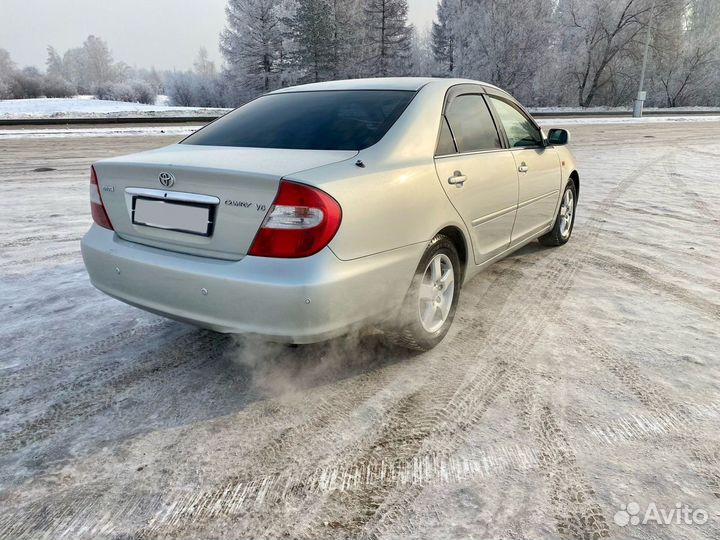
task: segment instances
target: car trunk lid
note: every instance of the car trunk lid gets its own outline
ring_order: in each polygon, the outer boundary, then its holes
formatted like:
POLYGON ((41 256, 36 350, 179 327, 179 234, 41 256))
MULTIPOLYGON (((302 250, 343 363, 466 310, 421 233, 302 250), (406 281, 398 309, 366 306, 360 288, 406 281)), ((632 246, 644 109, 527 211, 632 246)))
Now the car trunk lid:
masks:
POLYGON ((352 158, 356 151, 297 150, 196 146, 179 144, 161 149, 102 161, 95 164, 102 199, 116 233, 123 239, 174 251, 223 259, 238 260, 246 254, 277 192, 281 178, 285 176, 352 158))

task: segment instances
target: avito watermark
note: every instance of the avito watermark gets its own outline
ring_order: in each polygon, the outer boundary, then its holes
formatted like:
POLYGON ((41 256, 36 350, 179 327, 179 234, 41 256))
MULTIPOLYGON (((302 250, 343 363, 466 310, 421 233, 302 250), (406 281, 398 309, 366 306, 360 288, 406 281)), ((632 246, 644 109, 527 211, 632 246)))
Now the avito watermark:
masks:
POLYGON ((695 509, 688 505, 678 502, 671 508, 660 507, 654 502, 649 503, 643 512, 639 503, 631 502, 630 503, 621 505, 621 509, 614 514, 614 522, 619 526, 652 524, 665 525, 679 524, 694 525, 703 525, 708 521, 709 516, 708 512, 702 509, 695 509))

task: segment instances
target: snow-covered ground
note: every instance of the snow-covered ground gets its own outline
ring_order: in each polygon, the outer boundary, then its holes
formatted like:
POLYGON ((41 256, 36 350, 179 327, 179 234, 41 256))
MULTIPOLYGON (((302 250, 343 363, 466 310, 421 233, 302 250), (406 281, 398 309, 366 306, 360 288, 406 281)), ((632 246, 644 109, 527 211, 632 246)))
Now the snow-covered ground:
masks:
POLYGON ((228 110, 226 109, 168 106, 166 97, 160 96, 156 105, 147 105, 114 101, 97 100, 90 96, 80 96, 73 98, 49 98, 6 100, 0 100, 0 119, 24 119, 47 118, 129 117, 198 116, 219 116, 228 110))
POLYGON ((201 331, 127 306, 96 291, 89 283, 79 254, 79 239, 89 226, 88 169, 94 159, 170 144, 174 137, 79 138, 64 140, 6 140, 0 147, 0 539, 376 538, 381 539, 521 538, 706 540, 720 538, 720 187, 720 148, 706 142, 720 139, 720 122, 573 127, 573 149, 580 165, 581 187, 574 234, 568 245, 555 249, 532 244, 486 270, 464 285, 454 327, 435 351, 412 355, 382 346, 373 336, 354 336, 314 346, 291 348, 201 331), (672 512, 678 503, 708 514, 707 523, 631 523, 628 504, 672 512))

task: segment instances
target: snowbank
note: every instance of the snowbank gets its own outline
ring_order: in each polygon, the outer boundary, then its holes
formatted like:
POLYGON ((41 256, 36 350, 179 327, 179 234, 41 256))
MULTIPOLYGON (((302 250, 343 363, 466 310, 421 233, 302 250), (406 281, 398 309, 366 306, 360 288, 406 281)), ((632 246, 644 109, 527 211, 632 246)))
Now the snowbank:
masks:
POLYGON ((601 125, 624 124, 651 124, 662 123, 685 122, 720 122, 720 112, 716 115, 700 116, 695 115, 691 116, 655 116, 638 118, 628 117, 601 117, 579 118, 559 118, 541 117, 536 119, 541 126, 545 126, 552 127, 552 125, 566 126, 575 125, 601 125))
POLYGON ((5 100, 0 100, 0 119, 66 118, 109 117, 157 117, 180 116, 220 116, 230 109, 168 106, 167 100, 159 99, 158 104, 152 105, 114 101, 97 100, 90 96, 78 96, 74 98, 48 98, 5 100))

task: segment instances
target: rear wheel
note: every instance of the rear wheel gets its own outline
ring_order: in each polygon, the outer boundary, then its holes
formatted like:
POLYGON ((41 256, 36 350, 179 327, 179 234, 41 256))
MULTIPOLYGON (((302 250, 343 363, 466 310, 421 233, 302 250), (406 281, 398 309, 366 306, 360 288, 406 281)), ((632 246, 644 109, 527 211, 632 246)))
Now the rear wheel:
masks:
POLYGON ((577 195, 574 182, 570 180, 565 188, 556 220, 552 230, 546 234, 538 238, 539 242, 545 246, 560 246, 565 244, 570 238, 574 224, 577 195))
POLYGON ((424 351, 435 347, 446 335, 454 318, 460 291, 461 268, 457 251, 453 243, 446 236, 438 235, 430 243, 416 271, 397 320, 391 329, 386 332, 389 341, 393 344, 416 350, 424 351))

